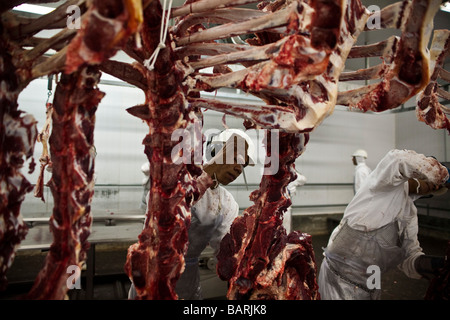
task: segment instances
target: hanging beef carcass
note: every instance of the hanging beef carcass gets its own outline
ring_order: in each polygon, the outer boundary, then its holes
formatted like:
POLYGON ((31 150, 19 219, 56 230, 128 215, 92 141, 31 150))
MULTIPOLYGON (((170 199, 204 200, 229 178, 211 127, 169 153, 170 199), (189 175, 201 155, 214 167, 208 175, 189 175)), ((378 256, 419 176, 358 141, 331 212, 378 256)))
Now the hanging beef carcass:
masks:
POLYGON ((131 34, 135 33, 142 20, 140 1, 117 1, 93 1, 84 16, 81 27, 66 49, 64 70, 55 93, 52 116, 53 130, 49 140, 52 160, 52 177, 49 184, 54 200, 54 207, 50 222, 50 229, 54 238, 44 265, 27 297, 29 299, 63 299, 73 283, 67 282, 69 267, 75 266, 80 268, 85 261, 89 245, 88 238, 90 234, 92 221, 90 205, 94 191, 95 150, 94 143, 95 113, 98 105, 104 95, 97 87, 101 75, 97 65, 115 54, 125 43, 131 34))
POLYGON ((439 99, 441 98, 450 102, 450 94, 442 88, 442 85, 437 81, 440 79, 444 80, 448 83, 450 83, 450 72, 444 69, 445 60, 450 54, 450 30, 435 30, 433 39, 430 50, 431 60, 430 68, 432 73, 430 81, 427 85, 417 96, 417 103, 416 112, 417 118, 435 129, 446 129, 450 134, 450 123, 448 116, 450 113, 450 109, 441 104, 439 99))
MULTIPOLYGON (((150 165, 150 189, 144 229, 139 236, 139 241, 128 249, 125 271, 132 281, 137 292, 137 299, 176 299, 175 284, 184 268, 184 257, 187 247, 187 232, 190 222, 190 207, 193 201, 199 198, 208 187, 212 185, 212 181, 199 165, 194 164, 190 155, 180 153, 174 159, 172 152, 180 142, 171 138, 176 129, 194 133, 197 118, 193 109, 188 107, 181 82, 182 74, 177 67, 169 39, 166 40, 153 69, 140 64, 139 69, 148 86, 145 91, 146 104, 129 109, 130 113, 144 120, 149 125, 149 133, 144 140, 145 149, 150 165), (177 161, 179 156, 184 161, 177 161)), ((150 58, 149 53, 154 52, 160 43, 160 37, 154 37, 161 33, 162 8, 159 2, 154 1, 146 8, 141 36, 143 44, 143 50, 136 49, 136 54, 142 54, 145 60, 150 58)), ((202 140, 197 139, 193 142, 201 146, 202 140)), ((194 146, 192 150, 198 150, 198 146, 194 146)))
POLYGON ((41 143, 43 147, 42 153, 39 159, 40 165, 40 171, 38 179, 35 187, 34 196, 41 198, 45 203, 44 192, 44 171, 48 165, 51 169, 51 163, 48 145, 48 140, 50 136, 51 124, 52 115, 53 107, 51 102, 46 104, 47 109, 46 114, 46 120, 43 128, 37 137, 37 142, 41 143))
MULTIPOLYGON (((59 134, 74 130, 81 135, 85 134, 85 144, 77 140, 78 153, 73 155, 74 165, 67 164, 63 154, 57 154, 56 163, 64 163, 68 165, 58 165, 52 180, 56 203, 55 214, 51 220, 51 227, 56 229, 53 249, 47 260, 47 265, 40 274, 29 297, 63 299, 67 287, 63 284, 67 277, 67 270, 55 272, 51 263, 58 264, 61 269, 69 263, 80 265, 84 258, 90 228, 89 205, 93 187, 90 178, 94 161, 87 145, 92 144, 93 118, 89 112, 95 110, 97 101, 85 92, 90 90, 100 96, 95 87, 99 77, 86 71, 86 63, 96 54, 104 59, 112 56, 137 28, 139 23, 140 1, 129 0, 115 1, 93 1, 76 40, 83 38, 85 42, 89 37, 84 30, 90 28, 93 38, 83 51, 85 61, 77 62, 77 75, 71 79, 75 82, 79 80, 78 87, 70 89, 66 85, 62 95, 67 94, 67 101, 62 98, 58 103, 67 103, 71 105, 59 105, 60 114, 66 112, 80 113, 71 127, 67 127, 67 120, 62 116, 56 118, 58 123, 54 124, 58 129, 63 128, 59 134), (68 185, 73 194, 58 192, 64 187, 58 179, 62 177, 73 177, 73 184, 68 185), (119 21, 112 27, 94 28, 99 25, 93 17, 99 18, 105 23, 111 23, 116 17, 119 21), (73 241, 64 236, 71 232, 74 236, 73 241), (54 254, 59 248, 65 248, 64 253, 54 254), (101 46, 102 38, 108 45, 101 46), (62 109, 72 107, 70 111, 62 109), (94 35, 92 29, 98 30, 94 35)), ((1 243, 2 251, 1 267, 2 285, 5 281, 4 273, 11 264, 15 249, 27 231, 19 214, 20 204, 25 193, 32 190, 32 186, 24 179, 19 170, 23 163, 22 156, 31 157, 37 134, 34 121, 31 116, 20 116, 21 112, 17 110, 17 95, 26 87, 28 83, 37 77, 58 72, 76 70, 69 65, 75 63, 71 56, 77 53, 76 49, 67 51, 66 43, 75 35, 76 31, 67 27, 67 9, 74 4, 84 13, 85 0, 69 0, 49 14, 36 18, 23 18, 8 10, 19 3, 2 4, 2 26, 1 30, 2 52, 2 86, 2 115, 5 130, 1 131, 2 153, 7 159, 2 165, 2 196, 3 200, 0 214, 7 223, 2 224, 1 243), (43 29, 54 29, 65 28, 49 39, 42 39, 32 36, 43 29), (51 48, 59 51, 51 57, 42 56, 51 48)), ((96 59, 90 64, 98 64, 102 59, 96 59)), ((70 138, 79 139, 78 134, 73 134, 70 138)))
POLYGON ((296 231, 287 235, 282 223, 284 211, 292 204, 287 192, 287 184, 296 178, 294 163, 295 159, 303 152, 309 138, 308 134, 302 134, 280 133, 276 139, 268 138, 269 143, 267 147, 270 155, 279 161, 279 167, 277 173, 269 172, 263 176, 259 190, 254 191, 250 197, 256 203, 246 210, 242 216, 235 219, 228 234, 222 240, 218 258, 217 270, 221 279, 228 281, 229 287, 227 295, 228 299, 292 299, 311 300, 319 298, 318 287, 316 280, 317 269, 310 235, 296 231))
MULTIPOLYGON (((72 0, 62 6, 60 10, 35 20, 30 20, 17 16, 8 10, 22 2, 2 2, 0 9, 1 16, 0 27, 0 99, 1 127, 0 136, 1 152, 0 171, 1 177, 0 198, 0 256, 0 288, 4 289, 6 285, 6 272, 11 265, 17 248, 27 233, 27 228, 20 214, 20 208, 26 193, 31 191, 33 187, 20 171, 24 163, 24 157, 29 158, 33 155, 35 142, 38 135, 35 120, 31 115, 26 115, 18 109, 17 99, 21 91, 33 80, 53 70, 59 60, 60 55, 47 59, 42 56, 49 48, 57 47, 74 33, 64 30, 48 40, 32 40, 33 35, 49 24, 54 28, 60 27, 59 20, 66 16, 65 8, 76 1, 72 0)), ((30 174, 34 169, 34 160, 30 165, 30 174)))
POLYGON ((94 157, 93 144, 96 108, 104 94, 96 87, 100 77, 97 67, 84 67, 70 75, 63 75, 57 87, 53 104, 52 120, 53 126, 52 133, 49 140, 51 148, 52 168, 52 177, 49 184, 54 200, 53 214, 50 219, 50 227, 54 240, 47 255, 44 266, 37 277, 33 286, 27 296, 28 299, 63 299, 71 284, 67 284, 69 266, 75 266, 79 268, 86 259, 87 250, 89 246, 87 239, 90 233, 92 219, 90 209, 90 204, 94 190, 94 157))
MULTIPOLYGON (((17 55, 21 53, 18 48, 7 39, 3 25, 0 20, 0 290, 5 289, 7 284, 6 274, 14 259, 16 250, 20 243, 26 236, 28 229, 21 216, 20 208, 26 194, 34 188, 21 172, 25 160, 33 156, 34 146, 37 134, 36 122, 32 115, 25 114, 19 110, 17 100, 19 94, 24 87, 24 83, 28 81, 28 76, 31 70, 30 65, 17 65, 17 55)), ((30 172, 35 168, 32 164, 30 172)))
MULTIPOLYGON (((269 105, 260 107, 235 104, 231 105, 215 100, 200 98, 189 99, 193 105, 212 109, 242 117, 266 128, 280 128, 286 131, 312 131, 333 110, 337 93, 338 78, 344 66, 345 59, 358 35, 363 29, 369 13, 357 2, 344 3, 339 1, 298 3, 293 1, 285 4, 280 1, 280 6, 266 6, 267 14, 254 19, 276 21, 275 27, 288 26, 284 30, 289 36, 261 29, 255 42, 258 46, 227 53, 191 63, 196 68, 240 61, 252 64, 244 70, 222 75, 203 76, 195 74, 191 75, 193 91, 198 88, 207 89, 227 86, 240 88, 265 100, 269 105), (274 7, 280 11, 270 12, 274 7), (307 20, 312 16, 316 17, 311 21, 307 20), (274 17, 284 17, 278 21, 274 17)), ((222 279, 229 281, 228 299, 318 299, 315 259, 310 236, 296 231, 287 236, 282 224, 282 215, 291 202, 286 196, 286 186, 295 176, 292 164, 302 152, 307 139, 303 135, 282 133, 278 141, 280 150, 278 173, 264 175, 259 189, 250 195, 255 205, 246 210, 243 217, 236 218, 229 233, 222 242, 218 258, 218 272, 222 279)), ((221 50, 228 50, 220 45, 205 45, 204 51, 199 44, 189 52, 211 52, 215 47, 221 50)), ((194 42, 195 36, 188 35, 189 42, 194 42)), ((198 36, 205 40, 203 31, 198 36)))
MULTIPOLYGON (((218 100, 200 98, 188 100, 195 106, 207 108, 245 118, 258 125, 268 128, 278 128, 284 131, 295 132, 304 132, 311 131, 333 112, 337 97, 339 76, 345 65, 346 58, 352 46, 363 29, 369 14, 358 1, 295 1, 276 1, 277 5, 272 4, 265 7, 265 15, 253 19, 255 26, 250 30, 261 36, 256 42, 258 46, 248 46, 244 48, 228 45, 204 46, 210 51, 215 49, 219 53, 210 58, 193 62, 191 66, 196 69, 227 63, 229 64, 241 62, 250 65, 243 70, 210 76, 196 73, 189 76, 186 82, 194 89, 213 90, 223 87, 239 88, 263 99, 268 104, 261 106, 234 104, 226 104, 218 100), (230 53, 226 51, 239 50, 230 53)), ((249 33, 248 22, 228 24, 216 28, 222 37, 230 35, 249 33)), ((190 34, 177 41, 188 46, 195 41, 209 40, 204 31, 199 33, 197 38, 190 34)), ((195 45, 190 51, 208 55, 202 50, 202 45, 195 45)))
MULTIPOLYGON (((432 18, 440 5, 437 1, 415 1, 400 3, 386 8, 382 13, 382 27, 401 27, 402 35, 399 39, 393 38, 380 45, 358 47, 349 52, 360 32, 364 30, 369 14, 359 1, 298 1, 276 1, 267 6, 267 16, 255 14, 247 21, 236 21, 243 17, 235 14, 233 22, 198 32, 188 33, 175 39, 180 55, 190 54, 207 55, 211 57, 187 63, 195 70, 226 64, 241 63, 247 67, 243 70, 210 75, 194 72, 188 76, 186 83, 194 90, 214 90, 221 87, 238 88, 262 98, 268 105, 264 106, 246 105, 202 98, 189 98, 192 105, 235 115, 267 128, 279 128, 285 131, 300 132, 312 131, 333 109, 336 102, 346 105, 357 106, 364 110, 381 111, 397 107, 414 95, 427 83, 429 77, 426 47, 432 18), (347 55, 354 57, 377 55, 381 46, 387 66, 350 73, 342 73, 347 55), (257 41, 258 47, 237 45, 204 43, 218 38, 248 33, 249 29, 258 34, 264 33, 257 41), (340 94, 338 99, 337 85, 339 80, 371 79, 379 77, 380 83, 340 94), (336 12, 343 12, 336 24, 336 12), (299 37, 288 36, 298 31, 299 37), (286 33, 280 37, 282 26, 286 33), (321 24, 325 20, 327 29, 321 24), (333 33, 333 26, 339 32, 333 33), (332 35, 323 39, 324 34, 332 35), (313 15, 316 19, 308 20, 313 15), (333 17, 328 16, 333 11, 333 17)), ((260 263, 261 279, 256 280, 259 270, 250 263, 251 259, 244 256, 244 252, 258 256, 259 246, 243 242, 240 252, 228 247, 218 264, 224 279, 231 280, 228 296, 232 298, 249 297, 258 297, 263 283, 270 287, 262 275, 267 273, 263 266, 267 261, 260 263), (227 261, 231 253, 235 254, 233 263, 227 261)), ((235 227, 231 232, 233 240, 226 240, 238 247, 242 244, 236 239, 246 234, 245 223, 238 219, 235 227)), ((217 15, 222 19, 233 20, 223 10, 208 15, 215 23, 217 15)), ((290 297, 281 290, 274 297, 290 297)), ((254 213, 250 210, 246 215, 247 220, 254 213)), ((201 15, 200 5, 197 13, 194 9, 193 14, 201 15)), ((198 16, 187 20, 198 21, 198 16)), ((179 30, 187 30, 185 26, 179 30)))
POLYGON ((371 80, 381 80, 376 83, 369 84, 360 88, 340 93, 336 103, 365 111, 374 111, 379 112, 398 107, 415 95, 426 86, 430 79, 429 62, 429 57, 427 45, 430 38, 435 13, 439 10, 440 0, 414 0, 395 3, 383 9, 380 13, 380 27, 384 29, 397 28, 401 30, 401 37, 392 37, 376 44, 354 47, 350 53, 349 58, 354 58, 382 56, 382 63, 372 68, 341 74, 340 81, 371 80))

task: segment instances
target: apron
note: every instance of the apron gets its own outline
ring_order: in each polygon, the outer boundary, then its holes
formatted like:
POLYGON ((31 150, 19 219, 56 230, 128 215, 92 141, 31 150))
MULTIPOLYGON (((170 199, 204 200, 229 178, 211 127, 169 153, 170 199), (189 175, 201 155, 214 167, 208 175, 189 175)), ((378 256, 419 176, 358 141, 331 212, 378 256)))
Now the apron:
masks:
POLYGON ((372 273, 368 271, 370 266, 375 266, 379 268, 381 274, 397 266, 404 260, 406 253, 402 246, 404 234, 400 234, 397 220, 393 222, 375 230, 369 231, 360 231, 349 227, 345 220, 338 232, 330 245, 324 249, 324 259, 320 270, 319 281, 319 291, 323 300, 333 299, 350 300, 356 299, 373 300, 380 299, 381 290, 368 288, 367 282, 372 273))
POLYGON ((196 207, 192 208, 193 213, 191 223, 189 230, 189 244, 185 259, 185 269, 176 283, 176 289, 175 289, 179 299, 188 300, 202 300, 202 293, 200 281, 199 258, 201 254, 208 244, 215 230, 219 228, 223 221, 223 215, 220 214, 209 220, 206 224, 202 224, 197 218, 195 214, 196 207))

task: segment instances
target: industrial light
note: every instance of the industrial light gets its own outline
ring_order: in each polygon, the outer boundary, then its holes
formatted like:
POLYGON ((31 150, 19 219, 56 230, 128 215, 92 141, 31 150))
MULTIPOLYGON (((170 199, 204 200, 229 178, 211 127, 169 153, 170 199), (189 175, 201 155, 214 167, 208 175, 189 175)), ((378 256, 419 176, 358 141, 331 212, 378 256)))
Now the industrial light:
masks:
POLYGON ((13 10, 29 13, 44 15, 49 13, 56 9, 54 8, 38 5, 27 4, 23 4, 13 8, 13 10))
POLYGON ((440 6, 440 9, 443 11, 450 12, 450 2, 448 1, 446 2, 440 6))

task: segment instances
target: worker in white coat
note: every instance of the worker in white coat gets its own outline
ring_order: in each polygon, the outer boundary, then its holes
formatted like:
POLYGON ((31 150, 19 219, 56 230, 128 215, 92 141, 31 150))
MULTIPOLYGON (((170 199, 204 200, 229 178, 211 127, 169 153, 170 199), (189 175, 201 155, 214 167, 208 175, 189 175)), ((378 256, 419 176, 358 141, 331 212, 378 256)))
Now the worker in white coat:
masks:
POLYGON ((319 274, 319 291, 323 300, 334 299, 346 300, 357 299, 380 299, 380 278, 383 273, 396 266, 411 278, 431 277, 444 263, 444 257, 427 256, 423 253, 417 238, 418 229, 417 209, 414 204, 415 200, 424 195, 445 193, 450 186, 448 169, 433 158, 408 150, 391 150, 380 162, 347 207, 340 223, 334 230, 324 251, 324 257, 319 274))
MULTIPOLYGON (((236 179, 243 171, 247 165, 256 165, 256 151, 252 140, 244 131, 236 129, 227 129, 212 138, 206 150, 213 156, 204 164, 203 169, 212 179, 214 183, 191 208, 191 221, 188 233, 188 249, 185 255, 185 268, 178 281, 175 289, 179 299, 194 300, 202 299, 202 295, 200 283, 199 257, 209 244, 214 251, 214 259, 219 250, 221 240, 228 232, 232 223, 239 213, 239 207, 232 194, 220 185, 227 185, 236 179)), ((134 299, 137 294, 132 284, 129 293, 129 299, 134 299)), ((146 205, 148 195, 143 205, 146 205)))
POLYGON ((141 170, 144 175, 144 177, 142 181, 142 185, 144 189, 143 194, 141 199, 140 208, 144 213, 147 209, 147 203, 146 198, 149 192, 150 188, 150 166, 149 162, 146 162, 141 166, 141 170))
POLYGON ((255 149, 251 138, 241 130, 233 129, 228 129, 213 138, 207 148, 208 152, 214 157, 203 166, 204 171, 208 173, 214 181, 214 185, 210 187, 192 208, 191 213, 191 224, 188 232, 189 240, 188 250, 185 256, 185 269, 177 283, 176 289, 179 299, 186 299, 193 300, 202 299, 199 268, 199 257, 208 245, 214 250, 214 258, 218 253, 222 238, 228 233, 232 223, 239 213, 239 207, 232 194, 220 185, 227 185, 236 179, 243 171, 246 166, 255 164, 255 149), (235 156, 230 158, 230 154, 235 156))
POLYGON ((366 151, 362 149, 357 149, 352 155, 352 161, 355 167, 354 178, 354 193, 356 194, 357 192, 360 188, 363 182, 368 177, 371 172, 371 171, 370 167, 366 164, 366 160, 368 156, 367 152, 366 151))
MULTIPOLYGON (((298 186, 302 186, 306 183, 307 179, 306 177, 301 174, 296 170, 297 176, 297 178, 293 181, 288 184, 287 188, 289 196, 291 199, 291 202, 294 195, 295 196, 298 186)), ((283 217, 283 225, 286 230, 287 235, 291 232, 292 226, 292 205, 287 208, 287 209, 283 217)))

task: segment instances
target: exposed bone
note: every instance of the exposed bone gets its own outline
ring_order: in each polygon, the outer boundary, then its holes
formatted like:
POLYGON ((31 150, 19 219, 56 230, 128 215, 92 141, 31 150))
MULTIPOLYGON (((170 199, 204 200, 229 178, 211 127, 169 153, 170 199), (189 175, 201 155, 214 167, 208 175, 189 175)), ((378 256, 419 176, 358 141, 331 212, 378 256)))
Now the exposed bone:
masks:
POLYGON ((199 14, 193 14, 189 15, 181 22, 174 27, 172 31, 174 35, 180 36, 185 34, 187 29, 192 26, 197 24, 210 23, 220 23, 239 22, 266 15, 266 13, 258 10, 239 8, 228 8, 226 9, 219 9, 199 14))
POLYGON ((294 3, 287 8, 261 17, 238 23, 230 23, 205 30, 175 40, 177 47, 191 43, 227 38, 233 36, 263 31, 269 29, 283 26, 287 24, 292 14, 296 13, 297 5, 294 3))
MULTIPOLYGON (((249 61, 256 64, 247 67, 246 69, 221 75, 207 76, 196 76, 195 80, 206 85, 209 90, 221 87, 241 88, 247 90, 254 86, 258 87, 260 91, 268 87, 272 89, 277 88, 287 88, 303 80, 307 80, 312 77, 321 74, 327 68, 329 56, 323 51, 310 48, 309 43, 309 39, 296 35, 283 38, 277 42, 242 52, 226 54, 196 62, 191 63, 192 68, 200 68, 227 63, 232 63, 249 61), (305 59, 310 62, 303 68, 294 67, 298 63, 304 63, 305 59), (278 55, 290 62, 280 62, 276 61, 278 55), (257 62, 267 60, 267 61, 259 63, 257 62)), ((201 84, 198 88, 204 88, 201 84)))
MULTIPOLYGON (((198 83, 200 85, 193 84, 189 84, 193 91, 201 91, 203 90, 208 91, 212 91, 224 87, 233 88, 237 88, 239 84, 249 72, 248 68, 222 75, 213 76, 205 75, 197 75, 193 81, 198 83)), ((266 62, 257 65, 260 66, 264 65, 268 62, 266 62)), ((188 82, 192 81, 188 79, 188 82)))
MULTIPOLYGON (((42 38, 32 37, 34 38, 27 39, 27 41, 22 42, 22 47, 26 48, 27 47, 33 48, 49 40, 47 39, 49 38, 42 38)), ((66 44, 66 39, 61 39, 61 41, 53 43, 49 48, 55 51, 59 51, 59 50, 63 49, 66 44)), ((71 36, 69 36, 67 40, 70 40, 71 36)))
POLYGON ((448 115, 450 115, 450 108, 447 107, 443 105, 441 105, 441 108, 444 113, 448 115))
POLYGON ((45 202, 44 194, 43 189, 44 183, 43 178, 44 180, 44 171, 47 165, 49 165, 51 161, 50 159, 50 155, 48 147, 48 140, 50 136, 50 129, 52 120, 52 116, 53 108, 51 103, 47 103, 46 120, 43 128, 37 137, 37 142, 41 142, 43 147, 42 153, 39 159, 40 165, 40 172, 38 180, 35 187, 34 196, 41 198, 45 202))
POLYGON ((259 47, 254 47, 248 50, 214 56, 214 57, 202 59, 199 61, 190 63, 190 66, 196 69, 204 68, 227 63, 233 63, 245 61, 256 61, 256 62, 270 59, 280 48, 288 39, 288 37, 286 37, 275 43, 274 43, 259 47))
MULTIPOLYGON (((411 3, 411 1, 406 0, 400 1, 383 8, 380 13, 380 24, 382 29, 394 28, 399 29, 400 27, 408 7, 411 3)), ((367 27, 366 25, 366 30, 368 30, 367 27)))
POLYGON ((44 61, 33 67, 32 72, 32 79, 35 79, 39 77, 57 73, 62 72, 65 64, 67 47, 65 47, 57 53, 44 61))
POLYGON ((134 42, 135 41, 129 41, 128 44, 121 50, 125 53, 131 58, 135 60, 142 65, 144 64, 145 58, 144 54, 135 50, 135 44, 131 42, 134 42))
POLYGON ((438 81, 439 77, 448 82, 450 72, 443 69, 446 58, 450 53, 450 30, 435 30, 430 51, 430 68, 432 72, 429 83, 427 85, 416 97, 417 104, 416 109, 416 115, 419 121, 422 121, 434 129, 446 129, 450 134, 450 121, 447 116, 450 112, 449 108, 445 107, 439 100, 439 97, 450 101, 450 93, 439 87, 438 81))
POLYGON ((67 40, 75 35, 76 31, 75 29, 64 29, 58 33, 54 36, 41 42, 31 50, 25 53, 24 56, 25 59, 33 61, 34 60, 51 48, 56 44, 61 42, 67 40))
POLYGON ((194 13, 199 13, 204 12, 215 9, 227 7, 232 6, 237 6, 252 3, 258 2, 261 0, 218 0, 214 1, 208 0, 203 0, 188 4, 177 8, 172 9, 171 17, 173 18, 194 13))
POLYGON ((380 76, 382 80, 376 87, 371 90, 364 97, 359 94, 365 90, 347 92, 342 95, 340 101, 363 110, 382 111, 389 109, 395 108, 405 102, 416 94, 426 85, 429 80, 428 59, 429 61, 426 45, 429 39, 430 26, 432 26, 432 18, 439 8, 440 0, 418 0, 410 2, 405 10, 405 18, 401 19, 402 24, 401 28, 402 34, 399 42, 391 60, 380 76), (352 97, 348 94, 352 92, 356 94, 352 97))
MULTIPOLYGON (((243 105, 226 105, 218 101, 196 100, 193 105, 214 108, 221 111, 245 118, 260 126, 269 126, 291 132, 308 132, 312 130, 327 116, 332 113, 337 97, 337 81, 344 66, 344 62, 356 38, 363 29, 369 15, 362 6, 360 11, 356 8, 352 10, 353 28, 347 28, 346 24, 341 24, 339 43, 336 48, 336 52, 330 55, 330 64, 326 63, 325 68, 315 75, 306 73, 302 74, 303 70, 298 75, 288 72, 294 65, 292 59, 296 59, 295 55, 278 65, 273 60, 277 53, 273 51, 271 60, 265 61, 235 72, 219 75, 199 75, 187 80, 187 84, 193 91, 214 90, 221 87, 239 88, 260 98, 271 106, 259 107, 243 105), (295 75, 295 81, 288 78, 295 75), (290 61, 286 66, 282 65, 288 61, 290 61), (275 116, 268 116, 272 112, 275 116), (327 75, 318 75, 323 72, 327 75)), ((240 57, 242 53, 230 53, 227 58, 206 58, 218 63, 228 61, 230 56, 240 57)), ((305 49, 312 50, 310 44, 304 44, 305 49)), ((317 67, 318 63, 312 62, 307 65, 317 67)), ((311 58, 318 54, 310 53, 306 55, 311 58)), ((302 25, 300 23, 297 33, 301 30, 302 25)), ((307 9, 303 10, 302 14, 308 13, 307 9)), ((306 19, 299 18, 304 24, 306 19)))
POLYGON ((385 40, 370 45, 354 46, 349 53, 348 58, 361 58, 365 57, 386 56, 392 56, 393 51, 397 43, 400 38, 396 36, 392 36, 385 40))
POLYGON ((65 73, 71 73, 77 70, 77 68, 86 63, 93 64, 99 64, 115 55, 117 51, 127 44, 131 36, 137 32, 143 21, 143 14, 141 5, 141 1, 132 0, 128 0, 114 11, 113 15, 110 11, 114 3, 119 4, 123 2, 114 0, 103 5, 101 1, 94 1, 88 9, 82 22, 81 27, 74 39, 68 44, 65 73), (92 40, 101 36, 104 39, 92 40))
POLYGON ((298 132, 298 128, 294 126, 297 122, 293 110, 287 107, 270 105, 257 105, 232 103, 232 105, 218 100, 199 98, 188 98, 189 101, 193 107, 210 109, 249 120, 258 125, 264 128, 279 129, 287 131, 298 132))
POLYGON ((4 29, 7 29, 8 37, 12 39, 16 38, 20 32, 20 28, 24 25, 28 25, 34 22, 37 18, 31 18, 27 16, 22 16, 23 13, 18 11, 11 11, 13 10, 1 13, 1 21, 4 29))
POLYGON ((53 24, 67 17, 67 8, 72 5, 75 5, 83 9, 86 0, 68 0, 67 2, 61 5, 53 11, 36 19, 32 23, 25 25, 21 25, 14 30, 10 30, 11 38, 16 39, 27 37, 31 36, 53 24))
MULTIPOLYGON (((22 26, 29 25, 33 24, 36 20, 38 18, 32 18, 21 16, 22 12, 15 12, 11 11, 4 14, 10 14, 14 19, 17 24, 17 25, 21 25, 21 26, 15 29, 10 26, 8 28, 10 29, 9 32, 15 36, 12 38, 20 38, 22 30, 21 31, 22 26)), ((51 30, 54 29, 61 29, 66 27, 67 25, 67 20, 65 19, 60 19, 62 20, 55 21, 45 26, 45 29, 51 30)))
POLYGON ((438 88, 436 91, 436 93, 438 96, 447 100, 450 100, 450 93, 448 91, 441 89, 443 88, 438 88))
POLYGON ((375 66, 370 68, 358 70, 353 72, 344 72, 340 74, 339 80, 342 81, 365 80, 377 79, 382 71, 384 67, 381 63, 380 65, 375 66))
POLYGON ((450 82, 450 72, 444 69, 440 68, 439 69, 439 78, 440 78, 448 82, 450 82))
POLYGON ((337 105, 348 106, 353 106, 357 103, 356 102, 363 98, 366 95, 372 91, 377 87, 377 84, 372 84, 370 85, 355 89, 341 92, 338 93, 338 95, 336 103, 337 105))
MULTIPOLYGON (((260 126, 271 129, 276 128, 291 132, 310 131, 326 116, 332 112, 335 104, 353 106, 377 88, 388 91, 395 83, 399 83, 397 65, 392 65, 392 72, 383 73, 395 56, 400 60, 410 50, 413 54, 417 52, 416 37, 402 37, 402 47, 407 48, 396 56, 399 37, 392 37, 387 40, 371 45, 355 47, 348 53, 359 33, 352 34, 341 32, 347 39, 331 56, 328 71, 311 78, 307 75, 298 83, 275 87, 249 88, 248 92, 266 101, 268 105, 259 106, 242 104, 228 104, 217 100, 188 98, 193 107, 213 109, 226 114, 231 114, 251 121, 260 126), (375 57, 382 56, 385 63, 374 67, 353 72, 340 73, 347 58, 375 57), (382 85, 372 84, 358 89, 337 93, 337 81, 367 80, 381 78, 382 85), (305 114, 312 120, 303 122, 305 114)), ((213 90, 223 87, 240 87, 248 76, 257 77, 262 69, 269 66, 286 37, 278 42, 256 48, 252 46, 198 42, 226 38, 238 34, 254 33, 266 30, 284 32, 286 28, 275 29, 293 20, 286 9, 272 13, 260 12, 255 10, 231 8, 233 6, 261 1, 237 0, 201 0, 172 10, 172 17, 184 17, 181 24, 171 30, 177 45, 182 46, 175 49, 179 61, 175 69, 187 75, 193 74, 184 80, 190 91, 213 90), (231 23, 187 36, 186 31, 189 26, 206 22, 231 23), (199 69, 213 65, 220 75, 206 75, 193 73, 193 69, 199 69), (226 65, 231 63, 254 64, 244 70, 231 73, 226 65), (212 56, 196 61, 187 59, 194 55, 205 55, 212 56), (278 17, 278 21, 274 22, 269 17, 278 17), (228 9, 211 10, 224 7, 228 9)), ((64 67, 67 48, 63 48, 58 54, 43 61, 39 61, 42 54, 50 48, 60 47, 64 39, 69 38, 73 35, 67 30, 48 40, 24 39, 20 46, 30 45, 35 48, 24 53, 25 60, 38 62, 32 71, 33 78, 62 71, 64 67)), ((102 62, 100 66, 102 70, 144 90, 148 90, 143 64, 144 56, 151 53, 138 50, 131 45, 123 50, 138 62, 136 68, 131 65, 115 61, 102 62)), ((24 19, 19 18, 20 26, 16 28, 5 26, 6 33, 12 40, 27 38, 44 28, 52 28, 64 26, 65 11, 60 10, 60 14, 52 13, 34 21, 28 25, 24 25, 24 19)), ((381 12, 381 28, 399 28, 412 18, 407 16, 412 8, 412 1, 401 1, 384 8, 381 12)), ((13 0, 8 2, 4 0, 0 6, 0 13, 13 5, 24 3, 56 2, 53 0, 13 0)), ((281 1, 263 2, 269 11, 277 10, 286 4, 294 1, 281 1)), ((436 76, 450 83, 450 72, 438 66, 434 69, 436 76)), ((435 80, 434 98, 441 97, 450 101, 450 93, 440 88, 435 80)), ((450 113, 450 108, 437 104, 444 113, 450 113)), ((410 91, 412 95, 423 84, 419 84, 410 91)), ((157 0, 143 0, 144 9, 149 3, 157 0)), ((278 73, 283 71, 283 66, 272 69, 278 73)), ((295 1, 296 6, 304 5, 305 1, 295 1)), ((73 0, 68 3, 82 3, 86 2, 73 0)), ((375 99, 381 95, 374 94, 371 98, 375 99)), ((428 29, 421 25, 420 31, 428 29)), ((425 35, 421 41, 428 42, 425 35)))
POLYGON ((225 54, 234 52, 247 50, 251 50, 253 47, 246 45, 241 45, 221 43, 212 42, 210 43, 198 43, 192 44, 175 49, 174 51, 177 56, 181 60, 185 57, 193 55, 204 55, 211 56, 219 54, 225 54))
POLYGON ((138 87, 145 91, 148 87, 146 83, 145 77, 135 68, 129 64, 122 62, 109 60, 104 62, 100 66, 100 70, 138 87))

